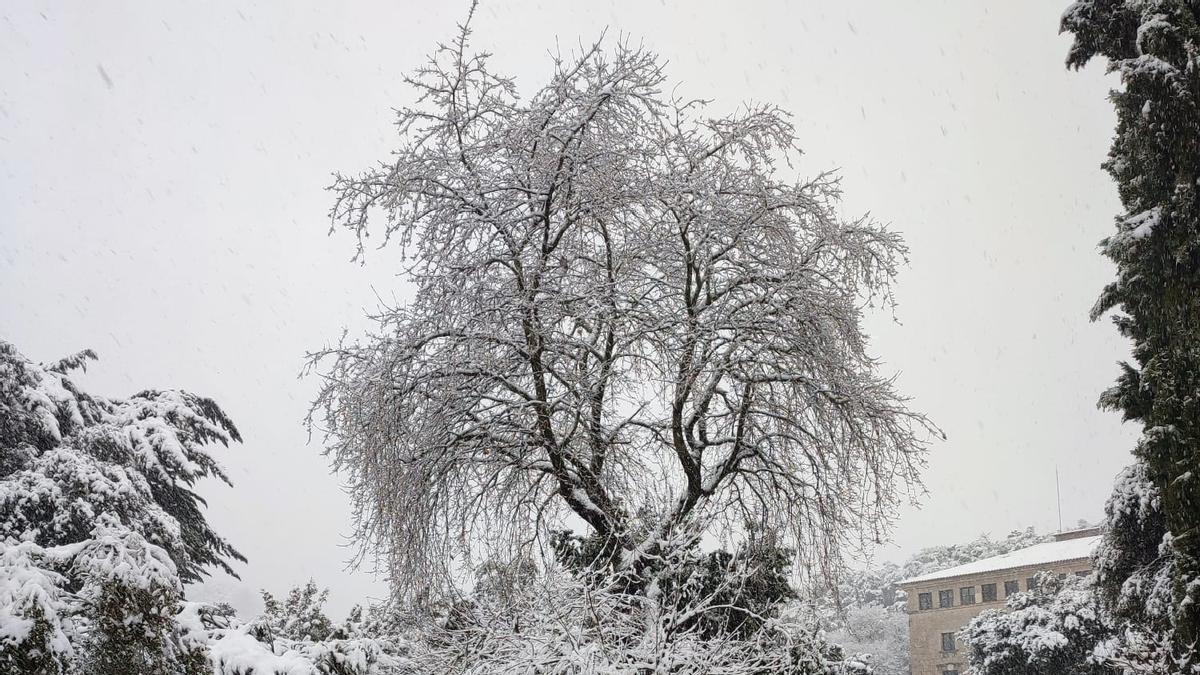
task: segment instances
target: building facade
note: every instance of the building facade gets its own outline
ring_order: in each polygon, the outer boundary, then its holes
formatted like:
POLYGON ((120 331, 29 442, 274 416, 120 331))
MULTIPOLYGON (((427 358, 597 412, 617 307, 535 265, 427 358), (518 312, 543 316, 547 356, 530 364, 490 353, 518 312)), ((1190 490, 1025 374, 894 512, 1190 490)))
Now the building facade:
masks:
POLYGON ((1007 596, 1031 589, 1038 572, 1048 571, 1060 575, 1087 575, 1091 570, 1090 554, 1100 539, 1096 528, 1057 533, 1054 540, 990 558, 905 580, 898 585, 906 592, 910 647, 910 675, 957 675, 968 670, 967 655, 956 634, 985 609, 1004 608, 1007 596))

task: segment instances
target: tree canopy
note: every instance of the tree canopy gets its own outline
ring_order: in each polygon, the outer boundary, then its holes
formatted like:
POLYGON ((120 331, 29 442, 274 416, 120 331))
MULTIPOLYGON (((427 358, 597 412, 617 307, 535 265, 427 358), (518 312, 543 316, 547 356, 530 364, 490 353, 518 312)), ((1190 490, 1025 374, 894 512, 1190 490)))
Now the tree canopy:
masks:
POLYGON ((332 223, 356 234, 360 256, 371 236, 401 246, 416 297, 405 304, 380 308, 373 334, 318 350, 311 360, 324 381, 309 421, 327 434, 328 454, 350 482, 361 541, 375 551, 398 592, 411 593, 444 576, 450 562, 481 548, 516 556, 563 522, 581 522, 606 543, 605 562, 634 571, 665 551, 719 526, 749 522, 780 533, 781 542, 819 565, 836 559, 847 540, 881 536, 906 488, 917 485, 928 421, 912 411, 870 354, 860 320, 868 303, 890 304, 890 285, 907 252, 899 235, 867 217, 845 219, 839 215, 840 184, 832 172, 796 179, 797 138, 788 114, 772 105, 749 104, 728 115, 710 116, 705 102, 676 96, 658 55, 630 42, 604 40, 554 59, 551 80, 523 98, 512 79, 493 72, 487 54, 471 51, 467 26, 407 80, 417 102, 398 111, 399 146, 387 161, 358 175, 337 175, 332 223))
POLYGON ((1121 658, 1157 672, 1200 672, 1200 346, 1200 60, 1200 6, 1189 0, 1081 0, 1071 5, 1062 18, 1062 28, 1075 36, 1067 64, 1078 68, 1100 55, 1120 77, 1121 87, 1110 94, 1119 121, 1105 167, 1116 180, 1124 211, 1117 219, 1116 233, 1101 242, 1103 253, 1117 265, 1117 278, 1104 289, 1092 313, 1095 319, 1112 312, 1119 332, 1132 341, 1134 364, 1124 364, 1116 385, 1102 396, 1101 404, 1142 425, 1143 433, 1134 451, 1135 464, 1121 475, 1109 504, 1106 539, 1097 559, 1100 593, 1127 638, 1128 651, 1121 658))

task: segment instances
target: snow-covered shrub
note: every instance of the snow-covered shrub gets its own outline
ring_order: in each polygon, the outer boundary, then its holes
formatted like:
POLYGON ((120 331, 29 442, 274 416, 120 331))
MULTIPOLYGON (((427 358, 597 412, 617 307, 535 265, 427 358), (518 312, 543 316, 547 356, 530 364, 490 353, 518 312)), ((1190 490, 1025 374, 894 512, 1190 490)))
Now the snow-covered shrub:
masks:
POLYGON ((397 640, 382 638, 333 639, 322 641, 291 640, 278 638, 266 643, 255 637, 252 623, 234 627, 213 629, 207 634, 211 671, 217 675, 404 675, 417 672, 408 666, 397 640))
POLYGON ((305 585, 291 590, 285 600, 281 602, 265 590, 261 592, 264 604, 264 612, 254 623, 257 634, 268 641, 277 637, 291 640, 320 641, 331 637, 334 632, 334 624, 324 613, 323 607, 328 595, 328 589, 320 590, 311 579, 305 585))
MULTIPOLYGON (((789 579, 794 553, 756 535, 732 552, 724 549, 701 551, 694 547, 668 548, 669 553, 644 570, 655 575, 663 602, 684 608, 702 600, 713 606, 708 611, 695 615, 684 628, 696 628, 705 638, 731 634, 744 637, 757 631, 768 616, 773 616, 782 603, 797 598, 789 579)), ((597 581, 596 575, 603 576, 607 568, 597 561, 596 554, 602 547, 597 537, 580 537, 567 532, 558 532, 554 540, 557 561, 577 575, 597 581)), ((523 565, 524 584, 530 584, 531 567, 523 565)))
MULTIPOLYGON (((728 610, 721 599, 728 588, 717 588, 703 597, 696 595, 681 603, 656 577, 642 593, 626 592, 622 578, 584 579, 560 570, 551 570, 520 590, 513 605, 499 607, 483 600, 474 602, 468 615, 425 629, 411 656, 419 671, 461 675, 553 673, 567 675, 634 673, 706 673, 732 675, 826 675, 870 672, 865 664, 843 658, 841 650, 823 640, 812 625, 788 622, 773 614, 758 617, 762 620, 755 630, 716 632, 721 623, 703 624, 695 618, 728 610)), ((745 580, 732 573, 725 584, 730 588, 742 585, 745 580)))
POLYGON ((1104 646, 1114 634, 1105 622, 1094 591, 1094 576, 1081 579, 1073 576, 1060 578, 1049 572, 1041 572, 1037 578, 1036 590, 1014 594, 1008 598, 1005 611, 993 609, 985 611, 972 620, 962 632, 973 671, 978 675, 1105 675, 1117 672, 1106 662, 1104 646))
POLYGON ((188 605, 186 622, 208 647, 212 672, 221 675, 397 675, 405 673, 408 638, 404 637, 397 623, 384 618, 385 608, 373 606, 367 611, 355 606, 345 624, 335 625, 325 614, 323 608, 328 593, 310 580, 305 585, 292 589, 282 603, 263 590, 265 609, 261 615, 248 622, 239 622, 230 609, 195 602, 188 605))
POLYGON ((134 672, 196 674, 207 672, 206 643, 192 638, 175 620, 181 609, 182 587, 174 564, 165 550, 147 542, 141 535, 128 529, 108 516, 104 516, 89 538, 72 557, 69 576, 83 585, 75 595, 77 619, 88 627, 81 641, 83 648, 82 671, 99 675, 117 675, 134 672))

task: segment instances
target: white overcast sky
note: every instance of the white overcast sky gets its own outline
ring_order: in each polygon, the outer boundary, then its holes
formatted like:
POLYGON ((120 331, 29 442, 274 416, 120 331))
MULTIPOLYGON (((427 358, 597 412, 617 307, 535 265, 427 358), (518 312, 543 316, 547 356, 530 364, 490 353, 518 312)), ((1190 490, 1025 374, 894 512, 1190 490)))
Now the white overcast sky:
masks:
MULTIPOLYGON (((222 576, 194 592, 254 611, 257 587, 280 592, 311 577, 332 588, 331 609, 336 615, 384 587, 368 574, 347 572, 348 500, 301 425, 315 382, 299 377, 304 352, 365 324, 362 313, 381 295, 405 294, 388 252, 372 253, 364 267, 349 263, 354 244, 346 233, 327 237, 330 172, 357 170, 385 157, 394 145, 391 109, 411 101, 399 79, 464 17, 468 2, 146 2, 7 2, 0 15, 0 334, 35 360, 50 360, 89 346, 102 356, 84 380, 96 392, 119 397, 150 387, 186 389, 214 397, 238 423, 246 443, 218 453, 236 486, 205 485, 211 520, 249 558, 240 583, 222 576)), ((665 56, 683 93, 713 99, 719 111, 749 100, 775 102, 795 112, 807 173, 840 166, 848 215, 869 212, 904 233, 913 253, 898 285, 898 318, 872 317, 873 349, 907 394, 946 431, 949 440, 931 445, 923 505, 900 512, 894 540, 877 554, 895 560, 921 547, 1023 528, 1056 529, 1055 468, 1061 473, 1063 520, 1098 519, 1115 473, 1126 463, 1135 432, 1093 405, 1128 350, 1108 322, 1088 323, 1087 312, 1112 270, 1095 249, 1119 207, 1114 186, 1100 169, 1114 124, 1101 63, 1075 74, 1063 68, 1068 39, 1056 33, 1061 3, 1033 0, 998 2, 587 2, 484 2, 475 23, 477 43, 528 92, 549 72, 547 50, 592 39, 604 28, 642 40, 665 56)))

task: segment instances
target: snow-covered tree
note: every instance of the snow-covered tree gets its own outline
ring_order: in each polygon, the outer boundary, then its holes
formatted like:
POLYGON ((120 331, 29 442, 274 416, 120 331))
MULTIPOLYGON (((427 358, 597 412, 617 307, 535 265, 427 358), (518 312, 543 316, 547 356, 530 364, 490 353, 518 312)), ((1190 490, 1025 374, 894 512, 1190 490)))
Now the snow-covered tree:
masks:
POLYGON ((1063 14, 1062 29, 1075 35, 1067 64, 1079 68, 1098 55, 1121 77, 1121 87, 1110 94, 1119 120, 1106 168, 1117 182, 1124 211, 1117 220, 1117 232, 1102 242, 1102 251, 1117 265, 1117 279, 1104 290, 1092 313, 1095 319, 1114 309, 1117 329, 1132 341, 1135 364, 1124 364, 1116 385, 1102 396, 1101 404, 1142 425, 1143 433, 1134 451, 1135 464, 1121 476, 1109 506, 1105 540, 1097 557, 1099 588, 1107 607, 1128 633, 1128 652, 1114 657, 1154 672, 1200 672, 1200 348, 1200 127, 1200 7, 1193 0, 1078 0, 1063 14))
POLYGON ((1105 621, 1094 592, 1094 576, 1082 579, 1072 576, 1060 579, 1050 572, 1039 573, 1036 590, 1014 594, 1007 599, 1006 610, 989 609, 975 617, 960 634, 968 649, 972 672, 978 675, 1114 675, 1120 672, 1107 658, 1114 634, 1105 621))
POLYGON ((233 574, 229 562, 245 559, 209 526, 201 509, 203 502, 193 490, 197 482, 208 477, 229 481, 205 445, 242 440, 233 424, 213 400, 180 391, 147 390, 126 399, 110 399, 88 394, 79 389, 68 375, 96 356, 89 350, 50 365, 39 365, 22 356, 12 344, 0 342, 0 539, 30 540, 47 547, 86 540, 100 515, 107 514, 169 554, 183 582, 197 581, 215 567, 233 574))
POLYGON ((328 454, 353 488, 360 541, 375 548, 398 596, 417 595, 478 549, 513 559, 536 550, 536 539, 570 522, 582 523, 603 542, 598 562, 636 575, 676 546, 688 546, 721 524, 755 523, 819 568, 835 559, 848 539, 881 535, 922 462, 926 420, 911 411, 868 351, 860 320, 868 301, 890 302, 889 285, 906 252, 899 235, 865 217, 846 220, 838 215, 839 180, 830 172, 797 181, 786 163, 799 156, 789 115, 770 105, 749 105, 730 115, 709 116, 703 102, 675 97, 658 56, 629 42, 598 43, 554 60, 550 81, 521 98, 513 81, 493 71, 486 54, 471 52, 466 28, 408 80, 419 102, 399 112, 400 146, 383 166, 336 180, 333 224, 356 233, 362 254, 371 235, 401 245, 417 295, 408 305, 380 309, 374 335, 319 350, 311 361, 324 380, 310 419, 327 434, 328 454))
POLYGON ((323 608, 328 596, 328 589, 319 589, 313 580, 309 580, 305 585, 291 590, 285 600, 281 602, 265 590, 261 592, 264 605, 264 611, 257 621, 257 628, 267 640, 277 637, 298 640, 320 641, 331 637, 335 629, 333 622, 326 615, 323 608))
POLYGON ((209 443, 240 440, 232 424, 211 400, 182 392, 146 391, 127 399, 108 399, 84 393, 68 375, 96 356, 87 351, 47 366, 32 363, 7 342, 0 341, 0 666, 4 672, 58 673, 207 672, 206 643, 195 639, 177 622, 185 581, 198 579, 214 566, 229 570, 228 562, 242 557, 207 525, 192 487, 204 476, 225 477, 204 446, 209 443))

